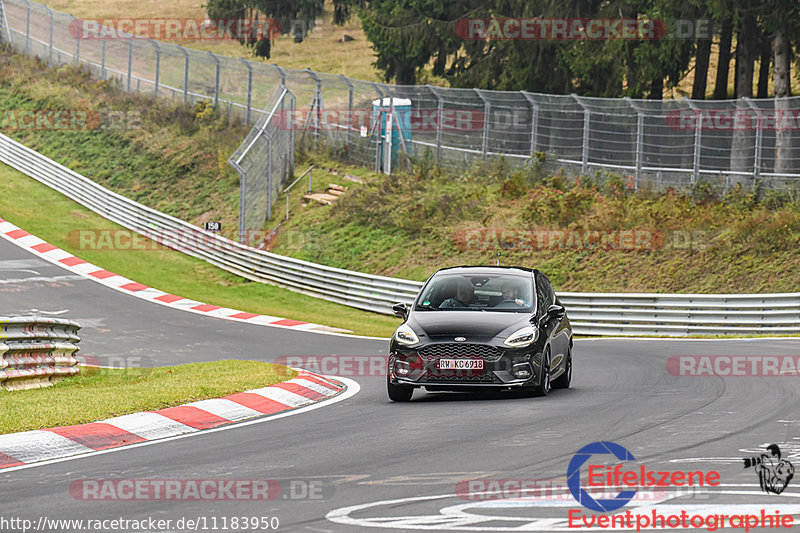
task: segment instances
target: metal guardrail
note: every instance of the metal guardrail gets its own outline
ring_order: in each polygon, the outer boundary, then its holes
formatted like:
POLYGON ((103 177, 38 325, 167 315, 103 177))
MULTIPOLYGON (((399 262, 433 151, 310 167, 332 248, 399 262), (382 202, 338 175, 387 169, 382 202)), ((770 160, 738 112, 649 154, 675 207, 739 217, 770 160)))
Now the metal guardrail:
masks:
MULTIPOLYGON (((6 136, 0 134, 0 160, 116 223, 190 255, 203 259, 216 266, 251 280, 276 284, 300 293, 357 308, 390 315, 393 302, 412 302, 421 286, 422 282, 373 275, 326 266, 283 256, 242 245, 140 204, 106 189, 6 136)), ((800 334, 800 293, 748 295, 654 294, 615 294, 559 292, 559 298, 567 308, 576 335, 662 335, 666 336, 752 334, 800 334)))
POLYGON ((78 360, 75 356, 80 338, 77 333, 81 326, 76 322, 68 320, 33 316, 0 317, 0 387, 9 390, 18 390, 50 386, 59 380, 79 373, 78 360))

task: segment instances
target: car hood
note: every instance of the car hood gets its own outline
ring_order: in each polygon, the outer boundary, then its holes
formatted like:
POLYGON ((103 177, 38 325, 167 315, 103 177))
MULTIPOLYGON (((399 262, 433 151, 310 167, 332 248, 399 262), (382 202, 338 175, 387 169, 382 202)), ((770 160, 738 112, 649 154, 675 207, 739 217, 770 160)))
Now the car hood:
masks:
POLYGON ((468 340, 491 339, 507 330, 509 334, 519 328, 530 325, 528 313, 465 311, 421 311, 413 314, 409 321, 409 325, 419 333, 424 333, 433 340, 443 337, 463 336, 468 340))

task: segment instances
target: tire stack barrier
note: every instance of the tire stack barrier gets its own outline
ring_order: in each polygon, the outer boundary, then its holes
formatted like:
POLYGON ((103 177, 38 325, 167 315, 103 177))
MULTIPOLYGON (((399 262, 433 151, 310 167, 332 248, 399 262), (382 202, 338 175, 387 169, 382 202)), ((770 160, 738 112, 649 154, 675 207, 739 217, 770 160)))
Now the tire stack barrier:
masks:
POLYGON ((77 333, 81 326, 76 322, 70 320, 32 316, 20 316, 18 317, 0 317, 0 387, 7 390, 20 390, 50 386, 63 378, 79 374, 78 360, 75 356, 80 339, 77 333))

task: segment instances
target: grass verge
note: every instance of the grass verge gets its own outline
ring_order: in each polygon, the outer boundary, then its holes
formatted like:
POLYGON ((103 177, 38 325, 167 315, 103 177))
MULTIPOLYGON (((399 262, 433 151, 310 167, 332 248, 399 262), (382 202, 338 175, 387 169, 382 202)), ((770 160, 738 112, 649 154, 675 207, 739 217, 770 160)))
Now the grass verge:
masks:
POLYGON ((170 367, 123 369, 102 369, 83 367, 80 375, 63 380, 48 388, 14 391, 0 390, 0 399, 4 408, 0 412, 0 434, 86 423, 137 412, 160 409, 200 400, 220 397, 247 390, 268 386, 294 378, 298 373, 284 366, 254 361, 223 360, 215 362, 186 364, 170 367))
POLYGON ((44 185, 0 163, 0 217, 71 253, 108 270, 155 288, 198 301, 249 312, 284 317, 346 329, 358 334, 388 337, 399 323, 395 318, 357 310, 296 293, 274 286, 249 281, 224 271, 203 261, 173 250, 80 250, 69 236, 71 232, 87 229, 95 230, 116 229, 121 228, 44 185))

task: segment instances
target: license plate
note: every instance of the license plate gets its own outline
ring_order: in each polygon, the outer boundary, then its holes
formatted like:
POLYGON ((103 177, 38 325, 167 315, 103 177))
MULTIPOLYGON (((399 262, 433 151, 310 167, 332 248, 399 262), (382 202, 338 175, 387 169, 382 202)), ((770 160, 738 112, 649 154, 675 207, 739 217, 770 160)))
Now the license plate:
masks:
POLYGON ((438 359, 438 369, 443 370, 484 370, 484 361, 481 359, 438 359))

